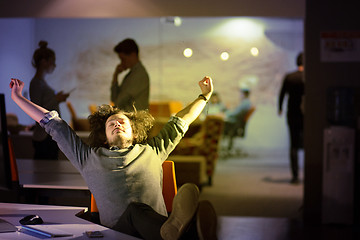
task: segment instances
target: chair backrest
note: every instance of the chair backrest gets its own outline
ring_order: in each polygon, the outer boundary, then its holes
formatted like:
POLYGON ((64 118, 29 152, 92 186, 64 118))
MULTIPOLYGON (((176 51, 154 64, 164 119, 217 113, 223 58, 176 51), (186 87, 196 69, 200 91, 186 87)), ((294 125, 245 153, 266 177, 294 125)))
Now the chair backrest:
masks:
POLYGON ((71 119, 72 125, 73 130, 78 131, 90 131, 90 124, 87 118, 78 118, 76 114, 75 110, 71 102, 67 101, 66 104, 71 115, 71 119))
POLYGON ((91 208, 90 209, 92 213, 97 212, 99 211, 97 207, 97 205, 94 197, 92 193, 91 195, 91 208))
POLYGON ((17 166, 15 155, 15 154, 12 141, 10 137, 8 137, 9 155, 10 159, 11 175, 11 179, 13 183, 18 183, 19 181, 18 171, 17 166))
POLYGON ((10 163, 11 181, 11 187, 8 189, 17 193, 17 201, 19 201, 20 200, 21 190, 20 191, 21 188, 19 184, 19 177, 17 165, 15 155, 15 153, 12 140, 10 136, 8 136, 8 140, 9 156, 10 163))
POLYGON ((162 117, 166 117, 167 118, 175 114, 181 110, 182 108, 183 110, 183 106, 182 102, 178 101, 151 101, 149 104, 149 110, 150 114, 156 118, 162 117))
POLYGON ((247 122, 256 109, 256 107, 254 106, 252 106, 245 115, 244 117, 244 121, 247 122))
POLYGON ((93 104, 90 104, 89 106, 89 110, 91 114, 95 113, 97 110, 97 105, 93 104))
POLYGON ((171 212, 172 211, 172 207, 173 199, 177 193, 177 188, 175 170, 175 166, 173 161, 166 160, 162 165, 163 171, 163 191, 162 189, 163 196, 167 210, 167 212, 171 212))
MULTIPOLYGON (((162 189, 163 196, 167 211, 171 213, 172 207, 173 199, 177 193, 177 188, 175 170, 175 166, 173 161, 166 160, 162 165, 163 171, 163 191, 162 189)), ((98 210, 94 196, 91 193, 91 205, 90 209, 92 213, 97 212, 98 212, 98 210)))
POLYGON ((67 101, 66 103, 67 107, 70 112, 72 120, 73 119, 77 119, 77 116, 72 104, 70 103, 72 102, 67 101))
POLYGON ((239 127, 238 132, 238 136, 242 137, 243 138, 245 137, 246 129, 246 128, 248 121, 256 109, 255 106, 252 106, 246 113, 244 117, 243 125, 239 127))

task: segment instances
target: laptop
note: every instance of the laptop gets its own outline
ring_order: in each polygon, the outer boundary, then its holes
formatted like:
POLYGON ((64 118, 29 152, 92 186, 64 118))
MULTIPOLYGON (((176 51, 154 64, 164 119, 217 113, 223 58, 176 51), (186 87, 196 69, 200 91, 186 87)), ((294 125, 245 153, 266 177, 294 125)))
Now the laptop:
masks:
POLYGON ((18 231, 17 227, 16 227, 12 224, 7 221, 0 218, 0 233, 13 232, 14 232, 18 231))

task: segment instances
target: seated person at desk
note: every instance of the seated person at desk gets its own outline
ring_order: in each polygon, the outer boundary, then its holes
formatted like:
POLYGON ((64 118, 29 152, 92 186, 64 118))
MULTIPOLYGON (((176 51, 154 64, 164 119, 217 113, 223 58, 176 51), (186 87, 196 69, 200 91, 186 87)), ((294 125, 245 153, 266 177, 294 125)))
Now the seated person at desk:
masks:
POLYGON ((10 86, 12 99, 21 109, 42 126, 52 137, 66 156, 79 171, 87 183, 97 202, 101 223, 105 226, 138 237, 149 239, 177 239, 188 234, 193 234, 206 239, 216 239, 216 215, 212 206, 208 201, 198 201, 199 192, 196 186, 192 184, 186 184, 180 189, 174 200, 172 214, 167 219, 167 213, 162 194, 162 164, 184 135, 189 126, 199 115, 205 106, 213 91, 213 85, 210 77, 205 77, 198 83, 202 93, 189 105, 172 117, 156 137, 149 139, 147 135, 152 126, 154 119, 147 111, 126 112, 108 105, 103 105, 89 117, 91 127, 90 146, 82 142, 72 129, 58 115, 56 111, 49 111, 37 105, 25 98, 22 94, 24 83, 17 79, 11 79, 10 86), (211 224, 212 229, 201 229, 203 219, 211 224))
POLYGON ((231 135, 233 130, 245 125, 245 121, 244 118, 246 114, 250 109, 252 105, 250 99, 249 100, 250 91, 247 89, 241 89, 242 98, 240 103, 234 110, 230 110, 226 112, 225 121, 225 135, 231 135))
POLYGON ((241 101, 239 105, 233 110, 230 111, 230 110, 226 112, 225 119, 224 135, 230 138, 229 147, 228 145, 228 150, 230 150, 232 146, 232 138, 238 135, 238 133, 239 129, 243 131, 245 130, 245 123, 246 125, 245 117, 247 113, 250 109, 252 106, 252 104, 249 98, 250 93, 249 89, 245 88, 241 89, 241 91, 242 96, 241 97, 241 101))
POLYGON ((207 115, 215 115, 222 116, 226 113, 227 109, 227 108, 221 100, 219 94, 215 92, 214 92, 211 97, 207 107, 207 115))
POLYGON ((221 100, 219 95, 217 92, 213 92, 213 93, 207 105, 204 109, 199 118, 203 121, 204 119, 205 121, 206 116, 210 115, 211 116, 215 116, 224 117, 225 114, 227 110, 227 108, 221 100))

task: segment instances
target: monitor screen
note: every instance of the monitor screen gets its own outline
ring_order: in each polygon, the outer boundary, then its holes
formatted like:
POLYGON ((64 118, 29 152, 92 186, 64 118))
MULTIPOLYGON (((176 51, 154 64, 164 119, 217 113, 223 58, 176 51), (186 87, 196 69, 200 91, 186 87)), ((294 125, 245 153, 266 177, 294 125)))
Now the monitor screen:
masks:
POLYGON ((11 174, 10 159, 9 155, 8 138, 7 124, 6 119, 5 98, 4 94, 0 94, 0 136, 1 134, 0 143, 0 189, 10 189, 11 187, 11 174))

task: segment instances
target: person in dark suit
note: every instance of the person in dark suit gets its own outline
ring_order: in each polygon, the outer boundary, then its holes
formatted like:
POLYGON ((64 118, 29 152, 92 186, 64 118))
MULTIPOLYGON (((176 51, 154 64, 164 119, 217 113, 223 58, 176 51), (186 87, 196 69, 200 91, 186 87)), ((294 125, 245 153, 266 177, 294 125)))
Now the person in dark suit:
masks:
POLYGON ((303 62, 303 53, 299 53, 296 59, 297 69, 296 71, 286 74, 283 81, 279 96, 278 107, 278 114, 281 115, 283 102, 286 95, 288 96, 287 111, 287 121, 289 129, 290 137, 290 162, 292 178, 290 182, 294 184, 299 183, 298 150, 303 147, 303 140, 302 136, 303 130, 303 117, 302 102, 304 94, 304 77, 303 73, 304 69, 303 62))

